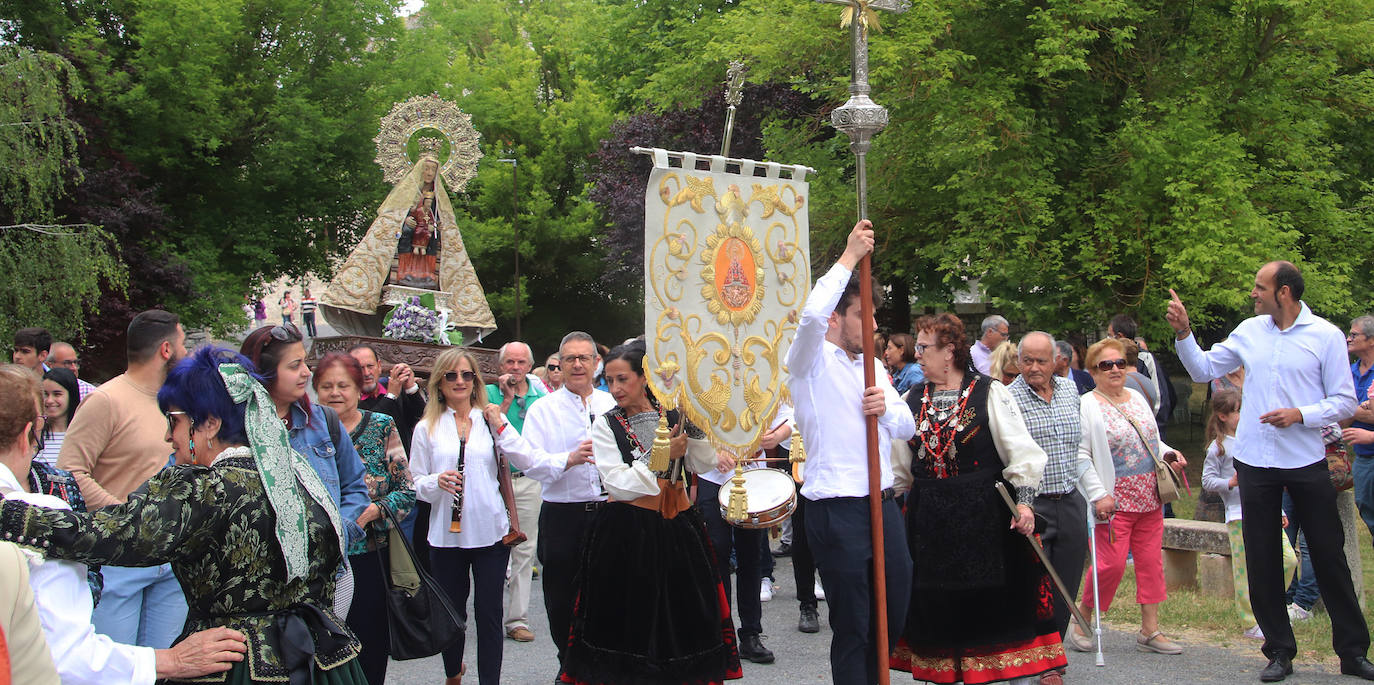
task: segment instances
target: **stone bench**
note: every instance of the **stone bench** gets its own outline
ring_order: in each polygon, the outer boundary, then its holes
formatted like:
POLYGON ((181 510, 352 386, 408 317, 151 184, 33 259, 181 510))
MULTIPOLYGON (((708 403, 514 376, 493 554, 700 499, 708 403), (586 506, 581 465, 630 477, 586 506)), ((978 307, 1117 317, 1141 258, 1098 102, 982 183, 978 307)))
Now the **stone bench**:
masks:
POLYGON ((1234 583, 1232 578, 1231 555, 1227 526, 1222 523, 1171 518, 1165 519, 1162 545, 1166 587, 1170 591, 1181 589, 1199 590, 1203 595, 1226 598, 1233 596, 1234 583))

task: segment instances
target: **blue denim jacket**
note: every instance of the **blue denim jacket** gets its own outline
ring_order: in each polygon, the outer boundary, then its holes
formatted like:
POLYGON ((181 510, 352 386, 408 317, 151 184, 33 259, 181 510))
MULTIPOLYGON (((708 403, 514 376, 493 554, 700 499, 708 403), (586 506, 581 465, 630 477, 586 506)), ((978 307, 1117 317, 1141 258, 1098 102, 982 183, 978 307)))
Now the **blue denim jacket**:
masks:
POLYGON ((298 402, 291 407, 290 443, 293 449, 306 456, 314 467, 338 507, 345 530, 346 542, 350 544, 363 538, 365 532, 355 522, 371 502, 364 480, 364 466, 352 443, 346 429, 340 428, 340 444, 336 445, 332 442, 323 408, 316 404, 310 404, 310 420, 307 426, 305 411, 298 402))

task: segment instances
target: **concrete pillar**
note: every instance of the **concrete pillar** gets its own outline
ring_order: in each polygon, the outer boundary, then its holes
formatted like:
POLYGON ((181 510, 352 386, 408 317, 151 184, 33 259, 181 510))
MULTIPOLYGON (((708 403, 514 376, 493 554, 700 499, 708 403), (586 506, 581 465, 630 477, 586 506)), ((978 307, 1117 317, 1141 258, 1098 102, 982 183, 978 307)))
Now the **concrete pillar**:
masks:
POLYGON ((1336 503, 1340 514, 1344 536, 1344 550, 1354 586, 1362 610, 1366 605, 1363 583, 1362 561, 1360 551, 1360 544, 1358 532, 1363 523, 1357 512, 1354 497, 1353 490, 1346 490, 1337 493, 1336 503))

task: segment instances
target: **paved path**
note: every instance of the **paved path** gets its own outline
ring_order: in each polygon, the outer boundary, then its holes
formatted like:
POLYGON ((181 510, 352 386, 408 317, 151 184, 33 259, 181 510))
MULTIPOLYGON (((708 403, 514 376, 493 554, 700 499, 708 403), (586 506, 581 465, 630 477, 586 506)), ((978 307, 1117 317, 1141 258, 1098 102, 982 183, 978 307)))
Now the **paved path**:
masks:
MULTIPOLYGON (((1166 656, 1136 652, 1131 632, 1104 632, 1105 667, 1094 667, 1095 655, 1070 652, 1068 682, 1110 685, 1181 685, 1189 683, 1258 683, 1258 674, 1265 664, 1257 645, 1248 642, 1234 649, 1204 646, 1182 640, 1186 650, 1183 656, 1166 656)), ((828 650, 831 636, 825 618, 825 603, 821 602, 822 632, 808 635, 796 631, 797 610, 796 595, 792 586, 790 559, 779 558, 775 573, 783 585, 774 600, 763 605, 764 644, 778 656, 775 665, 744 664, 743 684, 798 685, 829 682, 828 650)), ((533 584, 530 618, 537 637, 534 643, 518 643, 504 639, 503 685, 547 685, 553 681, 557 668, 554 647, 549 639, 542 604, 542 588, 537 578, 533 584)), ((441 660, 437 657, 405 662, 393 662, 388 673, 387 685, 441 685, 444 676, 441 660)), ((1301 685, 1336 684, 1350 685, 1360 681, 1337 674, 1332 666, 1298 664, 1296 673, 1285 682, 1301 685)), ((475 629, 470 619, 466 656, 469 674, 465 681, 476 685, 475 629)), ((892 672, 892 684, 911 682, 905 673, 892 672)))

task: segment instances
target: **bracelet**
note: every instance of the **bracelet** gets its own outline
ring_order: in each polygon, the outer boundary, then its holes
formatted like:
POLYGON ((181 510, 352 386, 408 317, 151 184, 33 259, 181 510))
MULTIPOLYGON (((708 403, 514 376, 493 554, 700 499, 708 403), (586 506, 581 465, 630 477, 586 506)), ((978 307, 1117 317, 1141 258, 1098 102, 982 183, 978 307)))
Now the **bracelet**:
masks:
POLYGON ((504 423, 504 422, 498 427, 497 431, 497 435, 500 435, 506 428, 509 424, 510 423, 504 423))

